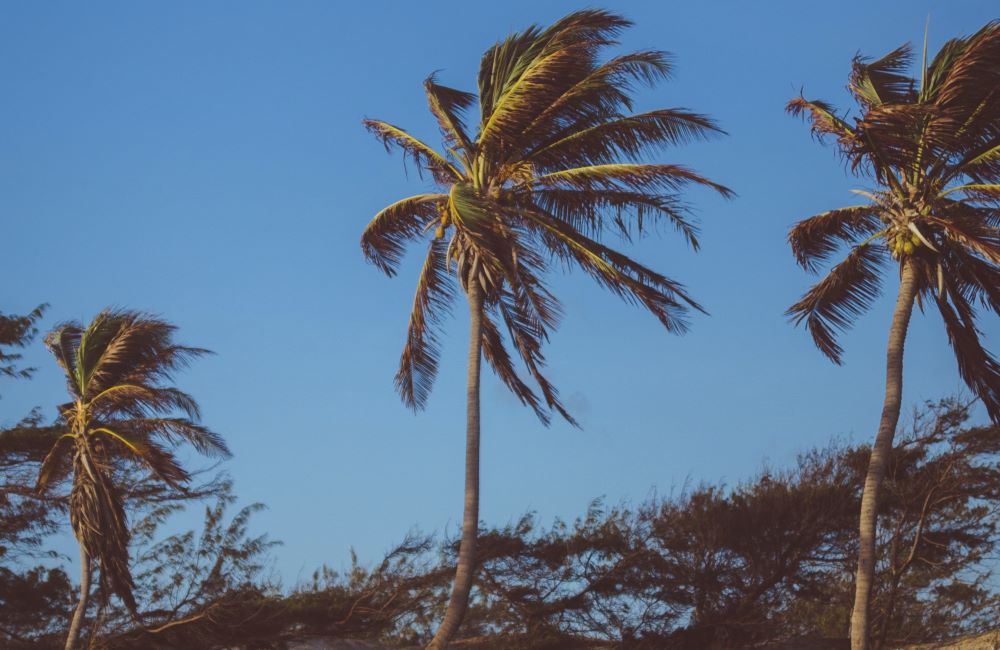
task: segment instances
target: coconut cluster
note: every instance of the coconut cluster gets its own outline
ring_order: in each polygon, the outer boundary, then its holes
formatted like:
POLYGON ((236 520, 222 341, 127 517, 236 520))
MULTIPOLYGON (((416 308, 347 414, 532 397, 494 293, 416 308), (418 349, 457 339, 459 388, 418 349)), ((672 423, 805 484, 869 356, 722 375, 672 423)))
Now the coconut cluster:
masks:
POLYGON ((896 228, 886 236, 886 244, 895 259, 899 259, 905 255, 912 255, 922 244, 921 239, 907 228, 901 226, 896 228))
POLYGON ((441 215, 437 227, 435 228, 434 235, 435 239, 439 239, 443 238, 447 229, 451 222, 449 213, 445 210, 441 210, 441 215))

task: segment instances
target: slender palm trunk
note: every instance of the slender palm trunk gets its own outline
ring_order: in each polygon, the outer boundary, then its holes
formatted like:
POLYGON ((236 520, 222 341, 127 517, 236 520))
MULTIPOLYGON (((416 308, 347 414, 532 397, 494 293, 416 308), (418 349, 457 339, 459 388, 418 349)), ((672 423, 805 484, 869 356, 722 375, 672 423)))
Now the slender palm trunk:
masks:
POLYGON ((469 281, 468 297, 470 312, 470 339, 467 373, 467 415, 464 510, 462 532, 455 578, 446 614, 427 650, 444 650, 459 628, 466 612, 476 567, 476 547, 479 513, 480 401, 480 372, 483 306, 483 296, 475 278, 469 281))
POLYGON ((80 543, 80 599, 72 619, 64 650, 73 650, 76 644, 88 604, 90 592, 91 568, 91 560, 82 543, 80 543))
POLYGON ((892 321, 887 348, 886 388, 880 426, 872 449, 861 501, 858 567, 856 577, 854 606, 852 611, 850 633, 852 650, 870 650, 870 602, 876 558, 876 534, 878 497, 885 473, 901 408, 903 359, 905 339, 917 291, 916 270, 911 260, 907 258, 902 267, 900 285, 892 321))

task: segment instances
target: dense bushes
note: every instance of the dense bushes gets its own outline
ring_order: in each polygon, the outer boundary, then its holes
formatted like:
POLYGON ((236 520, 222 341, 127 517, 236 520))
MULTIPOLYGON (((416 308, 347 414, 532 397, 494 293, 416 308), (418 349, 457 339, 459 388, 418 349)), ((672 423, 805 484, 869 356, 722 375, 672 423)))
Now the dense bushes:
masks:
MULTIPOLYGON (((543 526, 531 513, 506 526, 481 530, 479 579, 462 635, 481 640, 477 647, 534 648, 578 647, 585 641, 629 648, 735 648, 790 637, 841 637, 850 613, 857 502, 867 449, 839 445, 803 454, 792 469, 764 471, 754 479, 735 486, 702 485, 640 503, 609 506, 598 499, 579 520, 543 526)), ((181 497, 147 483, 145 496, 134 504, 134 563, 144 627, 136 628, 113 598, 103 613, 95 604, 88 617, 100 646, 109 648, 196 647, 239 643, 254 647, 275 647, 304 634, 373 639, 400 644, 427 642, 443 611, 458 543, 412 534, 371 568, 353 559, 344 573, 322 567, 305 583, 284 591, 267 579, 267 557, 275 542, 249 534, 254 505, 226 518, 234 497, 228 480, 203 482, 198 496, 215 495, 215 505, 206 508, 204 528, 159 539, 160 524, 182 504, 181 497)), ((880 519, 884 522, 875 607, 875 638, 882 643, 920 641, 984 629, 1000 618, 1000 596, 991 582, 990 562, 997 545, 997 505, 1000 501, 1000 429, 968 426, 968 408, 950 399, 919 412, 894 452, 880 519)), ((18 570, 10 565, 0 572, 0 593, 7 639, 56 640, 71 602, 70 584, 61 570, 18 570), (14 590, 20 604, 37 603, 37 616, 22 616, 9 593, 14 590)), ((15 431, 0 435, 15 450, 15 431)))

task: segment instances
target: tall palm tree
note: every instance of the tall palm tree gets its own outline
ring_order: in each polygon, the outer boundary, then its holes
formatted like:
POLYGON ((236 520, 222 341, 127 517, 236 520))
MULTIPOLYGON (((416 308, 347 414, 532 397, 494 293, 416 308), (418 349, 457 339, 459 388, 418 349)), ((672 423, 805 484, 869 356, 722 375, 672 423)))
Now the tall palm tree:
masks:
POLYGON ((575 425, 543 371, 542 343, 557 323, 561 307, 542 279, 552 260, 581 267, 601 285, 651 311, 670 332, 684 332, 688 308, 701 309, 680 285, 600 242, 609 229, 627 238, 645 233, 654 222, 671 223, 696 249, 697 233, 676 193, 682 186, 698 183, 728 196, 731 191, 679 165, 632 161, 657 148, 708 136, 720 130, 709 118, 683 109, 664 109, 631 115, 635 85, 666 79, 671 69, 665 52, 641 51, 601 61, 599 55, 630 22, 599 9, 574 12, 547 28, 531 27, 496 44, 482 56, 477 95, 440 85, 432 75, 424 84, 429 107, 440 127, 444 145, 441 153, 399 128, 383 121, 365 120, 365 126, 389 147, 398 147, 435 180, 441 191, 403 198, 380 211, 365 229, 361 243, 366 257, 389 276, 394 275, 409 240, 430 240, 417 289, 395 385, 405 403, 416 410, 425 405, 437 368, 440 348, 439 325, 455 293, 454 278, 467 299, 470 314, 464 515, 455 581, 446 614, 429 647, 445 648, 463 620, 473 580, 479 505, 480 361, 483 356, 506 386, 547 425, 553 410, 575 425), (508 348, 511 343, 538 387, 541 397, 519 376, 508 348), (478 98, 480 110, 478 133, 471 135, 464 118, 478 98))
POLYGON ((854 59, 849 88, 859 108, 853 121, 838 115, 828 103, 797 98, 787 105, 792 114, 805 116, 817 138, 832 137, 855 173, 863 173, 873 181, 872 189, 855 191, 867 202, 814 215, 793 227, 788 238, 799 265, 813 272, 843 246, 849 246, 848 255, 788 311, 797 323, 804 321, 818 348, 838 364, 842 351, 835 337, 872 304, 881 291, 881 273, 888 265, 897 268, 900 280, 887 347, 886 387, 882 414, 865 481, 860 516, 860 543, 850 635, 853 650, 869 648, 869 608, 875 559, 876 512, 878 497, 900 412, 904 344, 913 306, 937 305, 964 380, 995 422, 1000 422, 1000 363, 982 346, 977 321, 979 308, 1000 312, 1000 26, 994 21, 972 36, 949 40, 928 65, 926 39, 918 79, 906 75, 913 57, 907 44, 876 60, 854 59))
POLYGON ((60 406, 60 421, 65 430, 41 464, 37 483, 40 490, 69 476, 73 477, 69 503, 71 526, 79 544, 81 567, 81 597, 70 626, 65 648, 70 649, 75 645, 88 602, 93 561, 98 562, 103 594, 116 594, 137 619, 128 550, 130 536, 124 505, 126 487, 116 484, 117 469, 123 461, 139 463, 169 485, 182 489, 190 478, 171 449, 186 441, 202 454, 226 457, 230 451, 221 437, 198 423, 199 408, 193 397, 167 384, 174 372, 208 351, 176 344, 173 340, 175 325, 139 312, 104 310, 85 328, 76 321, 59 325, 44 340, 66 376, 71 401, 60 406))

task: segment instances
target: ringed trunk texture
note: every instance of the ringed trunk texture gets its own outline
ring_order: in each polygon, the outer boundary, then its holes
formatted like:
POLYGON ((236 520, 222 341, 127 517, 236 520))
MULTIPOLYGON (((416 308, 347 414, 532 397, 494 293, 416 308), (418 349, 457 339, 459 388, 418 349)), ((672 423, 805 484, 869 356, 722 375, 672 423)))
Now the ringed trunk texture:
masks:
POLYGON ((91 561, 81 541, 80 546, 80 599, 72 619, 65 646, 65 650, 72 650, 75 648, 87 607, 89 599, 90 590, 91 568, 91 561))
POLYGON ((879 493, 885 474, 900 413, 902 393, 904 344, 917 291, 916 270, 912 262, 908 258, 903 264, 898 295, 893 315, 887 347, 886 384, 884 402, 879 429, 872 449, 862 495, 859 528, 859 552, 855 588, 855 599, 851 617, 850 634, 852 650, 870 650, 870 601, 873 584, 876 554, 877 509, 879 493))
POLYGON ((482 292, 475 278, 469 281, 468 298, 470 310, 470 339, 467 372, 467 414, 464 510, 461 539, 455 578, 446 614, 427 650, 444 650, 460 627, 466 612, 476 567, 476 547, 478 528, 479 494, 480 416, 480 371, 482 336, 483 300, 482 292))

